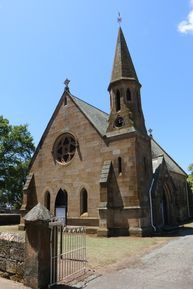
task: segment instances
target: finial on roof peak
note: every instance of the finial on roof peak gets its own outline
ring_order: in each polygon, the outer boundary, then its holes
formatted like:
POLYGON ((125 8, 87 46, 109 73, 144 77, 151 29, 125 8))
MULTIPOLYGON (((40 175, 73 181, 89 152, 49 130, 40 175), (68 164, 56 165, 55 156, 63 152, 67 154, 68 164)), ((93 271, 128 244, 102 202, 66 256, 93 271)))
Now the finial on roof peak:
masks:
POLYGON ((69 85, 70 81, 67 77, 65 81, 64 80, 65 87, 65 91, 69 91, 69 85))
POLYGON ((119 26, 121 26, 122 18, 120 12, 118 12, 118 16, 117 21, 119 24, 119 26))

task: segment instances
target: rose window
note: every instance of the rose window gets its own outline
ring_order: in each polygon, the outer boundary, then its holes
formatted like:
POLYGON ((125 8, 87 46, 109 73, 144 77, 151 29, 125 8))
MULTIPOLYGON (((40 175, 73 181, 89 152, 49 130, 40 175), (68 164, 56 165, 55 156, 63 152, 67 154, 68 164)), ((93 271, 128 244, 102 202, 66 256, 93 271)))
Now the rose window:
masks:
POLYGON ((70 162, 71 160, 74 156, 76 149, 76 141, 74 137, 70 134, 62 134, 64 135, 60 136, 55 145, 54 151, 55 155, 55 159, 60 163, 64 164, 70 162))

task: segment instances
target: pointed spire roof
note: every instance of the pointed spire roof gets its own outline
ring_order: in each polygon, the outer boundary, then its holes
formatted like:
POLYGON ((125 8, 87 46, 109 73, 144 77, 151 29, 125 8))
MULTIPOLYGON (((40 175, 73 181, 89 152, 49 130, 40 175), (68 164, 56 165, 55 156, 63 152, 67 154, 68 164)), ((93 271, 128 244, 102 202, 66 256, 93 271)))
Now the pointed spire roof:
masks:
POLYGON ((112 72, 111 81, 110 83, 122 79, 132 79, 138 81, 138 78, 132 61, 127 45, 124 35, 120 26, 119 28, 116 47, 114 61, 112 72))

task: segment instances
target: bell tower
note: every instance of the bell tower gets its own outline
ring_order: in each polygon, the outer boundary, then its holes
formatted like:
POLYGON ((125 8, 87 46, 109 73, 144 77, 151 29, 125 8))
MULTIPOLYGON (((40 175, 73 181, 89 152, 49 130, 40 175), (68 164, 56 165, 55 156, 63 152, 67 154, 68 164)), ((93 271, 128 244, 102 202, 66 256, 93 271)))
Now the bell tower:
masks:
MULTIPOLYGON (((109 204, 108 210, 110 217, 112 212, 114 217, 113 224, 108 225, 114 229, 112 230, 119 232, 127 231, 129 235, 145 235, 152 231, 150 215, 150 208, 149 191, 152 180, 152 162, 150 138, 147 134, 141 103, 141 98, 140 93, 141 85, 138 79, 128 48, 121 27, 119 27, 113 66, 110 83, 108 88, 110 96, 110 113, 108 121, 108 125, 106 134, 106 138, 109 147, 112 152, 112 166, 114 170, 114 177, 116 180, 116 185, 117 191, 114 193, 116 197, 119 196, 122 201, 122 207, 118 208, 109 204)), ((102 207, 100 211, 102 217, 102 207)), ((114 202, 117 206, 118 201, 114 202)), ((109 181, 110 185, 113 182, 109 181)), ((110 191, 112 194, 112 188, 110 191)))
POLYGON ((146 131, 143 113, 141 105, 140 89, 141 87, 127 46, 121 27, 119 27, 115 53, 113 66, 111 80, 108 88, 110 95, 110 103, 111 108, 108 127, 107 132, 109 132, 126 129, 134 129, 146 135, 146 131))

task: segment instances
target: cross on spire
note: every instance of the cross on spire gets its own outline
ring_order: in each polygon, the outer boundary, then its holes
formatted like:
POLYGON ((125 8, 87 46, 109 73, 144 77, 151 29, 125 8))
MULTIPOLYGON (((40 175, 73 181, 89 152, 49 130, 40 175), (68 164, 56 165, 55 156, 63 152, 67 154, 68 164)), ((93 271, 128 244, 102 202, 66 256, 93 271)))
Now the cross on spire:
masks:
POLYGON ((120 12, 118 12, 118 16, 117 21, 121 27, 122 18, 120 12))
POLYGON ((153 130, 151 128, 147 131, 149 132, 149 135, 152 139, 153 135, 152 134, 153 130))

